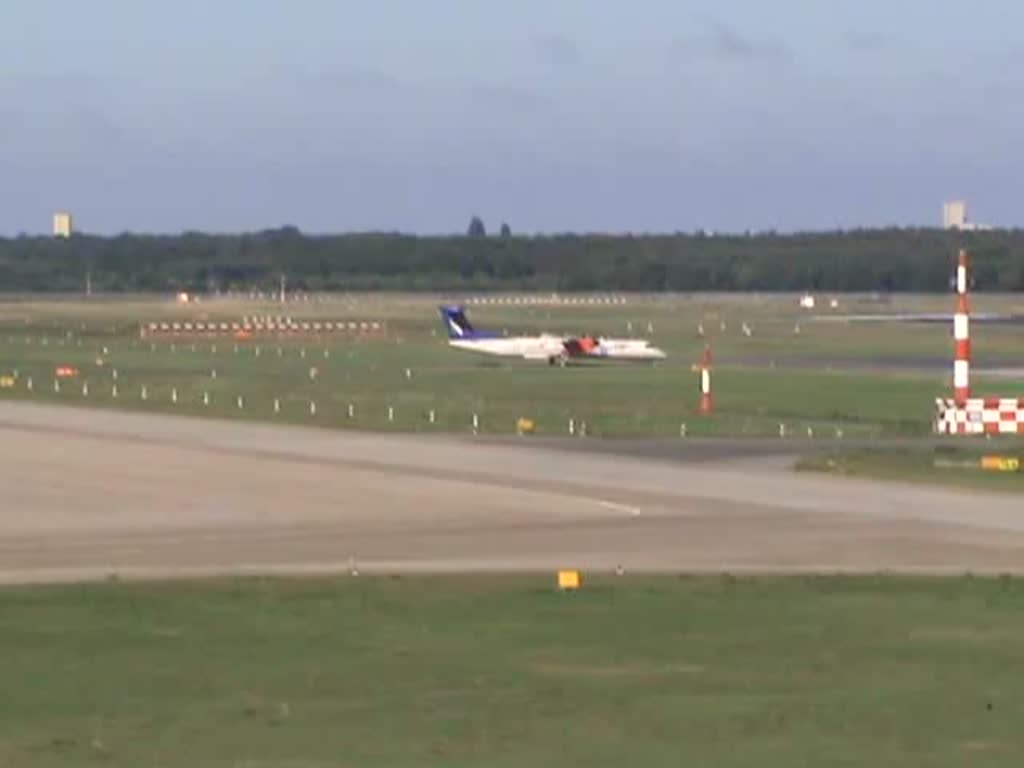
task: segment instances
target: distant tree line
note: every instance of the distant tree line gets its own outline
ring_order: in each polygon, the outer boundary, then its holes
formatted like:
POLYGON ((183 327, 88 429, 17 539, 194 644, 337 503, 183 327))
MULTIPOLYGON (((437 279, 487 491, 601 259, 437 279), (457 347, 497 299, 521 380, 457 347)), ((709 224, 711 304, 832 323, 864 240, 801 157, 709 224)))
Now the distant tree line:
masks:
POLYGON ((955 233, 933 229, 891 229, 781 235, 769 233, 720 236, 698 234, 517 236, 504 224, 497 236, 487 234, 476 216, 466 236, 426 237, 384 233, 309 235, 291 227, 234 235, 189 232, 172 236, 126 234, 109 237, 75 235, 66 240, 32 236, 0 239, 0 292, 66 292, 83 290, 88 275, 94 292, 209 291, 275 289, 283 273, 291 289, 334 291, 344 290, 745 291, 947 291, 957 248, 968 247, 974 256, 976 287, 981 290, 1024 291, 1024 230, 955 233))

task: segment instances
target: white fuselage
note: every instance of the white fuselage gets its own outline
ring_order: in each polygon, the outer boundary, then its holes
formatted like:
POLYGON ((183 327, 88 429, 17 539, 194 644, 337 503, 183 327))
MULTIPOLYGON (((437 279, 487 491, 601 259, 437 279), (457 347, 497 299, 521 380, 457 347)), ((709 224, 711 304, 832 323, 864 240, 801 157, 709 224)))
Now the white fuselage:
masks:
MULTIPOLYGON (((538 360, 561 358, 566 358, 565 344, 562 337, 552 335, 465 339, 452 339, 448 342, 452 347, 480 353, 538 360)), ((600 359, 640 361, 665 359, 666 355, 663 351, 650 345, 648 341, 640 339, 602 339, 597 340, 597 345, 586 354, 579 355, 572 359, 600 359)))
POLYGON ((544 335, 542 336, 525 336, 467 339, 468 340, 453 339, 449 341, 450 346, 457 348, 475 352, 502 356, 519 357, 529 359, 547 359, 561 355, 563 351, 563 343, 560 337, 544 335))
POLYGON ((592 352, 592 356, 626 360, 654 360, 665 359, 666 355, 663 351, 650 345, 648 341, 641 339, 615 339, 601 338, 597 348, 592 352))

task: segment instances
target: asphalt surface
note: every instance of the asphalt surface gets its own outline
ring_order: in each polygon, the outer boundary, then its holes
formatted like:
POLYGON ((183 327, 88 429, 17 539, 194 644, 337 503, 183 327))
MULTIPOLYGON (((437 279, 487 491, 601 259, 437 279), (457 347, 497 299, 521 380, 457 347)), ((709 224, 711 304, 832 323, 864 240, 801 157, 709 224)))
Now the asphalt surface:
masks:
POLYGON ((240 573, 296 573, 341 571, 422 572, 552 570, 561 566, 598 570, 774 572, 805 571, 1024 572, 1024 505, 1016 497, 793 473, 789 456, 774 441, 685 441, 685 448, 667 450, 666 443, 521 440, 368 434, 2 402, 0 412, 0 581, 8 583, 240 573))

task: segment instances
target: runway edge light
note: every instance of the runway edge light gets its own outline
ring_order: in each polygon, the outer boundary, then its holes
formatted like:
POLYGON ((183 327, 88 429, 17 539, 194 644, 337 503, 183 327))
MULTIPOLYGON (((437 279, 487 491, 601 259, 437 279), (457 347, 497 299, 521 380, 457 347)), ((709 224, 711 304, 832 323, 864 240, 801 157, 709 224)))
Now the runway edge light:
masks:
POLYGON ((580 589, 583 584, 583 578, 581 572, 577 570, 567 570, 563 569, 558 571, 557 578, 558 588, 563 591, 574 591, 580 589))

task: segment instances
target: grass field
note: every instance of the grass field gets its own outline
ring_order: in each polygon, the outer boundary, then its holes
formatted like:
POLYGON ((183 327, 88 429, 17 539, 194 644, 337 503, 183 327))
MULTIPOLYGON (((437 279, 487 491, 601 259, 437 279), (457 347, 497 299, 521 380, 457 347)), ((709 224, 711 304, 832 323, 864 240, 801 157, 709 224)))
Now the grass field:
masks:
POLYGON ((548 578, 524 577, 218 581, 169 585, 113 584, 0 591, 0 765, 34 768, 70 765, 145 766, 379 766, 446 765, 739 766, 840 765, 1019 766, 1024 758, 1024 678, 1018 671, 1024 634, 1024 582, 1018 579, 792 578, 635 578, 628 575, 595 581, 578 594, 557 594, 548 578))
MULTIPOLYGON (((826 310, 815 317, 800 313, 793 296, 630 296, 626 305, 520 306, 471 306, 471 316, 479 325, 516 332, 597 332, 648 337, 668 351, 671 359, 656 366, 589 365, 559 369, 522 361, 500 361, 448 348, 435 309, 441 297, 355 295, 285 306, 256 301, 217 300, 182 306, 158 300, 26 301, 0 303, 0 374, 17 374, 14 388, 0 390, 3 397, 369 429, 470 431, 476 413, 480 432, 511 433, 519 417, 533 418, 540 433, 567 433, 570 420, 593 436, 677 435, 684 423, 688 435, 778 435, 815 437, 917 435, 928 433, 935 397, 948 394, 949 329, 938 325, 836 323, 835 312, 949 311, 949 297, 903 297, 891 304, 864 297, 843 298, 840 310, 826 310), (288 314, 298 319, 385 320, 388 336, 380 339, 232 340, 141 340, 138 324, 151 320, 240 320, 244 315, 288 314), (717 411, 711 418, 697 414, 698 382, 692 366, 707 341, 717 358, 713 374, 717 411), (60 363, 79 366, 81 377, 55 384, 53 371, 60 363)), ((988 327, 976 331, 975 354, 982 365, 1012 367, 1021 364, 1019 327, 988 327)), ((1024 394, 1024 374, 975 381, 980 394, 1024 394)), ((978 311, 1017 311, 1014 297, 991 297, 977 304, 978 311)))
POLYGON ((994 441, 985 449, 979 447, 956 449, 946 446, 939 448, 879 448, 832 451, 806 457, 797 463, 797 469, 826 472, 839 475, 895 480, 907 480, 917 482, 1020 493, 1024 491, 1024 471, 983 471, 980 465, 982 456, 989 455, 1015 458, 1024 463, 1024 448, 1019 441, 994 441))

